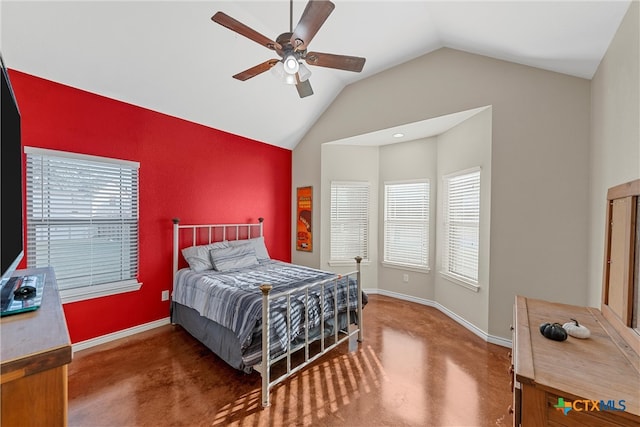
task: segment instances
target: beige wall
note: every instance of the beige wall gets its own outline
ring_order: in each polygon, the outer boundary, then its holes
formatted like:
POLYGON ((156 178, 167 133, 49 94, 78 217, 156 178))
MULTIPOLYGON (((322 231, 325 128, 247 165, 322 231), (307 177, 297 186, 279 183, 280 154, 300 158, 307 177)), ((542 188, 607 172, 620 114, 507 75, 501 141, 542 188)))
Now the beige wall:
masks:
MULTIPOLYGON (((518 294, 578 304, 586 304, 587 260, 587 236, 590 88, 589 80, 564 75, 444 48, 361 81, 346 88, 314 125, 293 152, 293 186, 321 185, 321 143, 487 105, 492 107, 490 284, 487 329, 487 334, 509 338, 514 295, 518 294)), ((320 251, 309 254, 294 252, 292 262, 320 266, 320 251)), ((316 249, 325 245, 317 227, 313 238, 316 249)), ((314 224, 320 224, 321 207, 315 205, 314 224)), ((453 297, 445 292, 440 297, 444 300, 453 297)))
MULTIPOLYGON (((370 194, 375 195, 378 190, 378 161, 379 155, 377 147, 364 147, 324 144, 320 158, 321 164, 321 181, 320 190, 315 192, 320 197, 314 208, 313 214, 320 210, 320 228, 314 228, 314 252, 320 253, 320 263, 313 266, 341 273, 345 273, 355 270, 355 261, 346 265, 329 265, 330 253, 330 187, 331 181, 365 181, 370 183, 370 194), (319 245, 315 236, 319 236, 324 245, 319 245)), ((371 261, 362 263, 362 280, 365 288, 375 288, 377 281, 377 243, 378 239, 377 226, 377 198, 370 196, 369 251, 369 257, 371 261)))
POLYGON ((588 304, 599 308, 601 299, 603 266, 606 194, 608 188, 640 177, 640 4, 637 0, 632 3, 591 82, 591 148, 590 155, 589 256, 588 304))
MULTIPOLYGON (((321 235, 324 242, 329 242, 329 188, 331 180, 349 180, 368 181, 371 185, 371 229, 370 262, 362 266, 365 289, 428 303, 441 304, 477 329, 486 331, 488 327, 489 297, 491 158, 491 107, 486 108, 438 136, 399 143, 389 143, 380 147, 337 144, 323 144, 321 151, 321 235), (440 276, 441 254, 438 248, 442 245, 441 239, 442 185, 442 176, 476 167, 481 167, 481 217, 479 290, 471 290, 440 276), (428 178, 430 185, 430 250, 429 271, 421 271, 382 264, 384 213, 384 183, 391 181, 402 181, 428 178)), ((346 269, 329 263, 329 245, 325 244, 319 249, 321 258, 320 267, 345 273, 347 269, 354 269, 351 263, 346 269)))
MULTIPOLYGON (((481 167, 480 178, 480 221, 478 290, 472 290, 440 275, 442 252, 436 252, 435 285, 435 301, 481 330, 487 332, 489 328, 490 294, 492 286, 490 278, 491 186, 492 167, 491 162, 492 127, 492 109, 488 108, 438 137, 437 156, 438 194, 442 194, 442 177, 449 174, 477 167, 481 167)), ((443 235, 441 215, 443 211, 443 197, 438 197, 437 209, 438 217, 437 247, 443 247, 443 235)))
MULTIPOLYGON (((378 288, 386 291, 408 295, 427 300, 434 300, 435 283, 434 278, 436 249, 435 244, 437 212, 437 137, 408 142, 388 145, 380 147, 380 161, 379 165, 380 177, 380 183, 379 200, 384 200, 384 182, 392 181, 428 179, 430 183, 430 240, 429 255, 430 272, 410 271, 393 267, 380 266, 378 277, 378 288), (403 281, 403 274, 408 274, 408 282, 403 281)), ((378 252, 383 255, 382 239, 383 235, 384 203, 379 203, 378 217, 380 218, 378 252)))

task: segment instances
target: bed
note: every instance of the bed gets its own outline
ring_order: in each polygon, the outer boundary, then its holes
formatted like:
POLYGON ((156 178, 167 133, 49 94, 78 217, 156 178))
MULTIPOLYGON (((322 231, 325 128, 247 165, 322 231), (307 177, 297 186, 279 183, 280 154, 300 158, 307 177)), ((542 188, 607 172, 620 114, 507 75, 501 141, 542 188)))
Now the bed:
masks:
POLYGON ((271 259, 264 243, 263 222, 261 217, 257 223, 241 224, 204 224, 182 225, 177 218, 173 220, 173 289, 171 307, 171 322, 183 328, 231 366, 248 373, 256 371, 262 376, 262 406, 269 406, 270 389, 337 346, 353 338, 360 342, 363 338, 362 310, 367 298, 361 288, 360 257, 355 258, 356 270, 347 274, 338 274, 271 259), (277 379, 271 380, 273 372, 278 372, 277 379), (272 370, 277 363, 280 371, 272 370))

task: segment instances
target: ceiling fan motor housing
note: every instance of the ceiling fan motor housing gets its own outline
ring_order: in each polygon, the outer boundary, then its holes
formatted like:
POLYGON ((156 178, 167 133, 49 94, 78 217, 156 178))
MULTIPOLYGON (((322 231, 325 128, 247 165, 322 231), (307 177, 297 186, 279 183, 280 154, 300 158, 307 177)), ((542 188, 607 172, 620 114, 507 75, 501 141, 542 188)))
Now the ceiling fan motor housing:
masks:
POLYGON ((279 50, 277 46, 274 48, 280 57, 284 58, 290 55, 293 55, 299 60, 304 57, 306 50, 295 50, 294 46, 291 43, 292 32, 288 32, 284 33, 277 37, 276 41, 281 48, 279 50))

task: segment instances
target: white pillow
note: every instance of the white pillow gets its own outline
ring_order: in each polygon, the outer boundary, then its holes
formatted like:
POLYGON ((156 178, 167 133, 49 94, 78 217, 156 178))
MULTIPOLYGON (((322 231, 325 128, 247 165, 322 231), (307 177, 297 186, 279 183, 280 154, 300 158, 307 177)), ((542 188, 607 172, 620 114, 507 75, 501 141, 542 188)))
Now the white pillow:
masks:
POLYGON ((228 242, 230 247, 235 247, 244 245, 248 245, 254 248, 256 256, 258 260, 270 259, 266 246, 265 247, 264 237, 260 235, 260 237, 248 239, 240 240, 231 240, 228 242))
POLYGON ((222 272, 242 268, 253 266, 259 264, 258 260, 255 253, 255 250, 247 245, 243 245, 241 246, 213 249, 210 252, 212 262, 215 269, 222 272))
POLYGON ((226 240, 205 245, 193 246, 182 249, 182 254, 191 269, 196 272, 200 272, 206 270, 210 270, 214 269, 210 256, 210 251, 214 249, 226 248, 230 246, 226 240))

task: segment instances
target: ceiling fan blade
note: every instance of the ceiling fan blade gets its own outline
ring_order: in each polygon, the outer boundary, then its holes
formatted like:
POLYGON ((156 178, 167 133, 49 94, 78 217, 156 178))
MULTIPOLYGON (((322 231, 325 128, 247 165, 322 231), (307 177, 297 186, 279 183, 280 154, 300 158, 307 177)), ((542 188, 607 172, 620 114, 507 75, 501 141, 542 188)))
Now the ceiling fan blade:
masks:
POLYGON ((244 24, 220 11, 219 11, 210 19, 215 22, 233 31, 270 49, 274 50, 283 48, 278 43, 261 34, 244 24))
POLYGON ((336 6, 330 1, 319 1, 310 0, 307 4, 298 24, 296 26, 291 38, 291 44, 296 51, 300 51, 305 50, 315 35, 336 6))
POLYGON ((351 56, 340 55, 316 52, 308 52, 305 57, 306 62, 311 65, 331 68, 356 72, 361 72, 365 63, 366 58, 351 56))
POLYGON ((299 81, 298 76, 296 73, 296 78, 298 82, 297 81, 296 88, 297 90, 300 98, 303 98, 308 96, 313 95, 313 91, 309 81, 308 79, 302 82, 299 81))
POLYGON ((262 73, 268 70, 276 64, 280 60, 274 59, 269 60, 250 68, 235 75, 232 77, 238 80, 245 81, 262 73))

